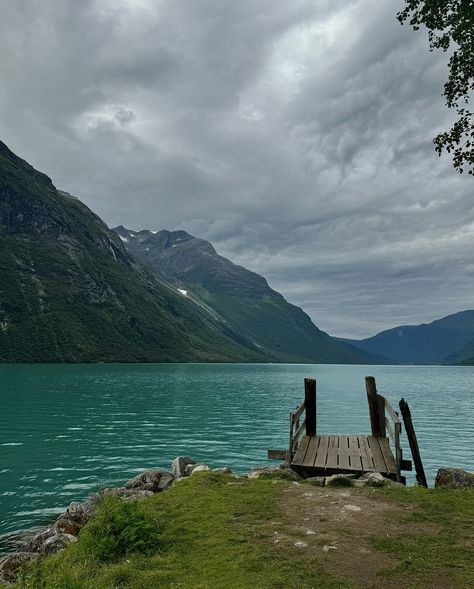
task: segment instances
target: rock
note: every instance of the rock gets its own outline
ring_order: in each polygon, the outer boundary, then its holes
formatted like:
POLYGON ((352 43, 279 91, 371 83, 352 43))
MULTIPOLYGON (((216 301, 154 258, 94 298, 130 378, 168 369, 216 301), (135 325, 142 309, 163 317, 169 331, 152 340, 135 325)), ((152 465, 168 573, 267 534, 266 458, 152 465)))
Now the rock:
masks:
POLYGON ((61 516, 78 523, 82 526, 86 524, 90 518, 93 510, 94 505, 92 500, 88 501, 82 502, 72 502, 67 509, 65 513, 61 516))
POLYGON ((174 475, 170 472, 157 469, 150 469, 138 475, 127 482, 124 489, 138 489, 146 491, 152 491, 153 493, 160 492, 171 486, 175 479, 174 475))
POLYGON ((226 467, 222 467, 220 468, 216 468, 212 469, 213 472, 225 474, 232 474, 232 470, 230 468, 226 467))
POLYGON ((337 474, 325 478, 325 486, 334 487, 351 487, 353 484, 353 480, 356 476, 352 474, 337 474))
POLYGON ((371 487, 398 486, 404 487, 403 483, 397 482, 385 477, 379 472, 368 472, 370 473, 365 473, 357 479, 353 481, 353 486, 358 487, 370 486, 371 487))
POLYGON ((102 491, 103 495, 114 495, 122 498, 125 500, 140 500, 153 495, 154 491, 137 488, 128 489, 125 487, 115 487, 113 488, 107 488, 102 491))
POLYGON ((186 477, 186 467, 197 463, 191 458, 186 456, 179 456, 174 459, 172 463, 171 470, 172 474, 177 478, 186 477))
POLYGON ((435 481, 435 488, 474 488, 474 473, 455 468, 440 468, 437 473, 435 481))
POLYGON ((361 511, 361 508, 358 506, 350 504, 343 505, 345 506, 343 507, 347 510, 355 512, 361 511))
POLYGON ((39 555, 29 552, 17 552, 5 555, 0 558, 0 581, 11 582, 15 582, 19 573, 20 573, 22 569, 36 559, 39 555))
POLYGON ((69 518, 65 515, 61 515, 55 522, 54 527, 59 533, 64 533, 69 534, 74 536, 78 536, 80 529, 81 531, 82 526, 81 524, 69 518))
POLYGON ((252 468, 248 474, 248 478, 252 479, 257 478, 275 478, 279 479, 297 481, 301 480, 301 477, 295 472, 289 469, 276 468, 268 467, 262 467, 260 468, 252 468))
POLYGON ((68 545, 78 541, 77 537, 73 535, 65 533, 56 533, 56 534, 46 539, 42 546, 41 546, 39 550, 39 554, 44 555, 51 555, 55 554, 59 552, 68 546, 68 545))
POLYGON ((298 541, 293 545, 299 548, 304 548, 308 546, 308 544, 306 542, 302 541, 298 541))
POLYGON ((323 549, 324 552, 329 552, 331 550, 337 550, 336 546, 330 545, 324 545, 322 549, 323 549))
POLYGON ((206 464, 199 463, 199 464, 188 465, 186 468, 186 476, 189 476, 195 473, 199 472, 210 471, 210 467, 206 464))
POLYGON ((309 484, 313 486, 321 487, 325 486, 326 477, 321 476, 317 476, 315 477, 309 477, 305 479, 304 478, 304 482, 309 484))
POLYGON ((22 547, 25 552, 39 553, 42 547, 47 540, 52 537, 60 533, 53 527, 48 527, 33 536, 33 538, 22 547))

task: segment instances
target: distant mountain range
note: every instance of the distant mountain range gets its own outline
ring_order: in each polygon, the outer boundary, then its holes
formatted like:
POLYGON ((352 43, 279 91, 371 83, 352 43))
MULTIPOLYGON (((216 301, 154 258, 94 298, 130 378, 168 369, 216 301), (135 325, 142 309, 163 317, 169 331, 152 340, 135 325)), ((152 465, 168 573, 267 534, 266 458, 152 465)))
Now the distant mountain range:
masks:
POLYGON ((373 361, 372 356, 347 344, 336 341, 316 327, 302 310, 286 302, 282 296, 271 289, 263 278, 219 256, 210 244, 182 232, 131 232, 119 227, 117 234, 75 197, 56 189, 51 180, 12 152, 0 141, 0 362, 172 362, 176 361, 301 362, 365 363, 373 361))
POLYGON ((474 310, 465 310, 434 321, 428 324, 399 326, 379 333, 369 338, 358 340, 340 338, 339 340, 359 348, 363 351, 383 355, 390 363, 411 364, 474 364, 474 310))

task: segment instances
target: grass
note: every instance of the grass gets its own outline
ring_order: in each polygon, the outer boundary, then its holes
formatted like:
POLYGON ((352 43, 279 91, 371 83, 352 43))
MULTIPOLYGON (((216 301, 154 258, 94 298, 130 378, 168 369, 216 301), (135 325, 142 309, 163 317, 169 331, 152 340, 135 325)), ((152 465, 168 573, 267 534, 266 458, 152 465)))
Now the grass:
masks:
MULTIPOLYGON (((136 528, 136 523, 144 517, 161 531, 161 541, 151 553, 136 552, 132 546, 128 553, 108 547, 104 550, 100 530, 110 529, 110 520, 122 518, 120 502, 108 502, 100 508, 98 515, 84 529, 78 542, 59 555, 42 561, 34 566, 16 586, 23 588, 46 589, 107 589, 125 587, 132 589, 151 589, 156 587, 217 588, 234 589, 323 587, 328 588, 352 587, 350 583, 346 583, 322 570, 298 565, 298 551, 276 552, 271 538, 279 517, 278 498, 288 481, 236 479, 228 475, 199 473, 176 484, 171 491, 155 495, 139 503, 129 515, 132 528, 136 528)), ((148 549, 153 545, 153 539, 148 538, 146 542, 148 549)))
POLYGON ((392 501, 411 508, 405 517, 398 536, 388 538, 383 536, 373 537, 373 547, 397 558, 397 565, 385 573, 385 577, 397 577, 401 586, 415 588, 441 586, 450 586, 458 588, 474 587, 474 493, 468 489, 449 490, 445 489, 428 490, 421 488, 385 488, 381 493, 392 501))
MULTIPOLYGON (((161 587, 195 589, 338 588, 367 587, 345 570, 347 577, 341 576, 336 554, 333 562, 319 549, 310 548, 302 550, 294 546, 294 522, 284 509, 287 491, 305 493, 309 486, 294 487, 292 481, 273 479, 245 479, 219 473, 200 473, 176 483, 171 490, 137 502, 124 502, 114 497, 107 498, 82 532, 79 541, 57 556, 42 560, 33 565, 14 586, 18 589, 152 589, 161 587), (288 542, 274 543, 275 534, 290 534, 288 542)), ((368 539, 373 551, 390 555, 390 565, 382 567, 374 587, 474 587, 473 559, 474 497, 473 492, 383 488, 356 490, 369 501, 389 502, 390 508, 383 516, 391 527, 390 537, 378 531, 368 539)), ((361 544, 355 520, 348 519, 344 533, 350 534, 355 547, 361 544)), ((333 499, 329 494, 342 493, 343 489, 320 489, 321 497, 330 504, 333 499)), ((321 543, 315 535, 316 546, 321 543)))

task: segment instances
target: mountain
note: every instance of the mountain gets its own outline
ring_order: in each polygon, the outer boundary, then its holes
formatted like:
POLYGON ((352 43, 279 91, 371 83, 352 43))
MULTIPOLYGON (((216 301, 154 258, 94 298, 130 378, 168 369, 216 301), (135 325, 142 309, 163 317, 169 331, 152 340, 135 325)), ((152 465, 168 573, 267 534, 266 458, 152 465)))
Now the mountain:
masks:
POLYGON ((129 255, 119 237, 79 200, 56 189, 51 180, 18 157, 0 141, 0 362, 67 362, 110 361, 142 362, 197 361, 265 361, 269 359, 242 334, 238 334, 153 277, 129 255))
POLYGON ((184 231, 133 231, 119 225, 115 230, 130 253, 150 269, 159 280, 173 288, 183 296, 241 335, 249 338, 260 351, 275 361, 334 363, 374 363, 375 358, 348 345, 336 341, 313 324, 310 318, 302 309, 287 302, 282 295, 272 289, 263 277, 220 256, 209 242, 192 236, 184 231))
POLYGON ((361 340, 339 340, 357 347, 366 352, 381 354, 396 363, 426 364, 437 363, 474 363, 474 310, 465 310, 434 321, 428 324, 399 326, 379 333, 372 337, 361 340))

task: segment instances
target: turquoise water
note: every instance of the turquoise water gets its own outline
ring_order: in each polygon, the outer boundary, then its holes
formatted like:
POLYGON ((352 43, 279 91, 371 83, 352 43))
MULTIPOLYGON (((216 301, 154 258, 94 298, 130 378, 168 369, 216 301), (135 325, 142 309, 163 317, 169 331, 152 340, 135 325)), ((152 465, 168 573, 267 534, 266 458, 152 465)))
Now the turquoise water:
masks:
POLYGON ((151 467, 169 468, 171 460, 178 455, 187 454, 214 467, 227 466, 242 472, 266 462, 267 448, 285 448, 288 443, 288 415, 303 399, 303 377, 314 376, 318 379, 318 432, 323 433, 370 433, 364 376, 370 374, 376 377, 379 390, 396 406, 402 395, 409 402, 428 478, 431 484, 438 466, 456 466, 474 470, 474 367, 354 366, 313 365, 176 364, 165 365, 0 365, 0 386, 2 405, 0 428, 0 535, 44 523, 74 500, 84 498, 101 487, 122 484, 137 473, 151 467))

